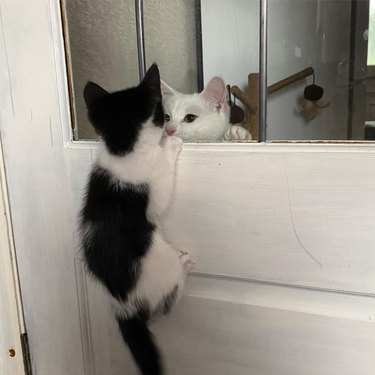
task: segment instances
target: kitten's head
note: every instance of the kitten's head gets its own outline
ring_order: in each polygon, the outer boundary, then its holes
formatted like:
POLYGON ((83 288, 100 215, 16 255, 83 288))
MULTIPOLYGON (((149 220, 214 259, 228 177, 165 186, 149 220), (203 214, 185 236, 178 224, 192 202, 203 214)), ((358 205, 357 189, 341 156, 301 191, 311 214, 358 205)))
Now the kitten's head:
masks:
POLYGON ((221 139, 230 126, 229 121, 229 107, 227 103, 227 96, 225 82, 219 77, 214 77, 200 94, 182 94, 173 89, 162 81, 161 86, 165 116, 165 132, 169 135, 175 135, 181 138, 185 141, 215 141, 221 139))
POLYGON ((159 129, 160 136, 158 142, 163 133, 164 117, 161 101, 160 75, 157 65, 153 64, 149 69, 141 83, 135 87, 112 93, 109 93, 98 85, 92 82, 87 83, 84 90, 84 98, 87 106, 89 119, 95 129, 102 137, 109 152, 116 155, 123 155, 132 151, 141 131, 146 128, 152 128, 159 129))

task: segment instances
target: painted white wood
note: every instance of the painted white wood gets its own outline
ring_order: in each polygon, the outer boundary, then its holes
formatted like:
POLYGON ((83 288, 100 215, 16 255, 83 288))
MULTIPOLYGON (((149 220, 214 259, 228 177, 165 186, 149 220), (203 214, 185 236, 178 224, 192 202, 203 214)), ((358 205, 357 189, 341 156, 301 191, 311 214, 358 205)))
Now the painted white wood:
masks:
MULTIPOLYGON (((341 319, 335 314, 341 307, 336 295, 326 296, 332 303, 332 313, 324 302, 324 296, 320 291, 313 303, 314 295, 305 290, 300 293, 303 297, 303 312, 293 308, 298 302, 298 294, 287 290, 270 287, 269 289, 246 284, 243 288, 235 281, 230 289, 228 282, 220 283, 212 279, 208 285, 200 280, 193 280, 198 284, 197 294, 193 296, 187 295, 170 319, 161 321, 158 327, 163 345, 168 354, 170 374, 217 374, 221 375, 230 374, 240 375, 257 374, 296 374, 300 375, 343 374, 358 374, 369 375, 374 372, 375 362, 373 354, 375 327, 372 322, 347 318, 341 319), (240 299, 231 298, 228 289, 246 291, 247 300, 243 299, 242 292, 235 293, 240 299), (290 303, 287 309, 283 310, 283 295, 287 299, 286 303, 290 303), (275 306, 269 305, 269 301, 280 301, 275 306), (326 315, 327 310, 335 316, 326 315), (262 302, 258 304, 258 296, 262 302), (181 351, 187 354, 181 356, 181 351)), ((359 304, 363 306, 363 301, 358 300, 346 301, 345 305, 359 304)))
MULTIPOLYGON (((236 374, 240 375, 257 374, 333 374, 372 374, 375 367, 375 358, 373 354, 373 343, 375 332, 375 299, 370 297, 250 282, 239 280, 194 276, 189 278, 184 297, 179 306, 167 317, 160 320, 152 327, 166 358, 168 374, 188 375, 193 374, 236 374)), ((127 375, 137 374, 128 352, 122 344, 116 324, 111 318, 111 313, 102 289, 88 280, 86 284, 86 300, 89 310, 89 324, 96 322, 108 322, 92 326, 92 362, 97 374, 122 375, 122 365, 126 363, 127 375)))
MULTIPOLYGON (((374 294, 375 276, 375 253, 371 250, 375 240, 375 202, 372 198, 375 186, 375 147, 371 145, 297 145, 217 144, 213 145, 185 145, 179 163, 176 198, 173 211, 165 221, 165 231, 168 238, 180 248, 190 252, 198 259, 196 271, 202 273, 328 289, 374 294)), ((73 191, 83 190, 86 175, 89 169, 80 152, 75 150, 76 155, 81 155, 75 162, 80 164, 85 172, 77 174, 73 180, 73 191)))
POLYGON ((365 293, 375 293, 375 255, 372 249, 375 239, 375 203, 373 197, 375 185, 375 153, 348 153, 344 151, 324 152, 329 146, 321 148, 318 152, 300 151, 279 151, 271 145, 256 147, 249 145, 234 150, 203 148, 185 152, 181 155, 175 209, 165 224, 168 237, 182 249, 189 251, 198 259, 196 268, 198 272, 316 287, 365 293))
POLYGON ((17 268, 13 240, 7 191, 2 151, 1 140, 0 143, 0 240, 0 374, 24 374, 24 367, 21 342, 20 336, 24 331, 23 316, 18 279, 17 268), (10 351, 15 351, 12 353, 12 357, 10 351))
MULTIPOLYGON (((197 260, 197 275, 190 278, 185 296, 173 315, 162 320, 154 328, 165 353, 170 374, 370 374, 375 372, 373 353, 375 342, 373 327, 375 271, 374 239, 375 212, 373 204, 375 149, 372 145, 351 145, 203 144, 185 146, 180 158, 176 195, 173 210, 165 222, 165 232, 176 246, 192 252, 197 260)), ((57 0, 26 2, 19 0, 0 0, 2 35, 0 61, 1 101, 2 105, 0 130, 3 141, 7 177, 27 329, 29 335, 34 372, 39 375, 94 375, 133 374, 134 370, 116 328, 102 289, 85 277, 77 251, 76 216, 87 173, 96 154, 96 143, 71 143, 63 47, 57 0), (19 25, 24 25, 26 32, 20 32, 19 25)))
POLYGON ((79 375, 84 374, 84 368, 74 266, 75 247, 73 237, 75 220, 72 210, 72 193, 67 174, 69 168, 68 159, 64 153, 62 128, 67 126, 68 113, 61 112, 60 103, 62 99, 57 81, 56 59, 63 63, 62 45, 55 45, 52 35, 57 24, 52 19, 50 6, 58 7, 58 2, 40 1, 29 2, 8 0, 2 0, 0 4, 1 18, 1 51, 0 58, 1 106, 1 129, 16 249, 17 253, 26 324, 30 343, 34 374, 79 375))

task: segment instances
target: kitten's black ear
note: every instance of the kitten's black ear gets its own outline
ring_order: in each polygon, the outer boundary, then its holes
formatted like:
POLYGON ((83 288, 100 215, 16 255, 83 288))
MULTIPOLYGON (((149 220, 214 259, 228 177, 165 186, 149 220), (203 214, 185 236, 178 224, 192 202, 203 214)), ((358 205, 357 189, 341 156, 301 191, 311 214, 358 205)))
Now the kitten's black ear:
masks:
POLYGON ((109 94, 108 92, 101 87, 95 83, 91 82, 88 82, 85 87, 84 90, 83 96, 87 107, 88 109, 93 103, 93 102, 102 97, 109 94))
POLYGON ((150 88, 156 93, 157 99, 161 100, 162 96, 161 93, 160 81, 160 77, 159 70, 157 64, 153 63, 146 73, 140 85, 150 88))

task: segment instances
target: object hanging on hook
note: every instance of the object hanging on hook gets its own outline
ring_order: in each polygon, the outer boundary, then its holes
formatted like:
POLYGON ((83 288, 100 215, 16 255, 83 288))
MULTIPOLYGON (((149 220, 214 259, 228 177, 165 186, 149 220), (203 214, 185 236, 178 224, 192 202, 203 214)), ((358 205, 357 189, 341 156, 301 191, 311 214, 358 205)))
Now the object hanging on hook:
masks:
POLYGON ((304 95, 305 99, 312 101, 316 101, 321 99, 323 97, 324 91, 322 87, 315 84, 315 72, 313 72, 313 84, 306 86, 304 90, 304 95))
POLYGON ((320 109, 327 108, 330 104, 330 102, 323 103, 321 100, 324 94, 324 90, 322 87, 315 84, 315 73, 313 70, 313 83, 305 87, 304 92, 304 100, 300 103, 299 108, 299 113, 305 118, 306 122, 313 120, 317 115, 320 109))

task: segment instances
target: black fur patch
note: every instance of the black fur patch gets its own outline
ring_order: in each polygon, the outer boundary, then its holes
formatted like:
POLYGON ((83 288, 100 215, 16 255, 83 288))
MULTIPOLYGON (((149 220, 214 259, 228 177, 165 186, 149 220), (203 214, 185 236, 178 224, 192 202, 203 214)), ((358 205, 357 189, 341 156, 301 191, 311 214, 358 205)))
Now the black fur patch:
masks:
POLYGON ((155 125, 162 128, 164 125, 164 113, 163 108, 161 102, 158 102, 154 113, 153 121, 155 125))
POLYGON ((147 72, 142 82, 136 87, 112 93, 107 92, 95 83, 88 82, 84 90, 84 96, 88 111, 88 117, 95 129, 102 137, 106 145, 109 152, 115 155, 124 155, 132 151, 136 142, 143 123, 152 118, 156 127, 163 127, 164 123, 164 115, 161 102, 160 75, 157 67, 154 63, 147 72))
POLYGON ((91 173, 87 190, 84 207, 81 213, 81 219, 83 231, 82 240, 82 247, 88 268, 108 289, 113 296, 119 300, 125 300, 128 294, 135 285, 138 277, 137 269, 140 258, 145 255, 150 246, 155 225, 148 221, 146 214, 149 196, 147 185, 138 186, 114 184, 108 171, 97 166, 91 173))
POLYGON ((142 375, 161 375, 163 372, 163 367, 161 361, 161 357, 158 349, 154 342, 152 334, 148 328, 147 323, 143 320, 138 318, 126 319, 118 317, 118 324, 124 340, 128 345, 137 364, 141 371, 142 375))

